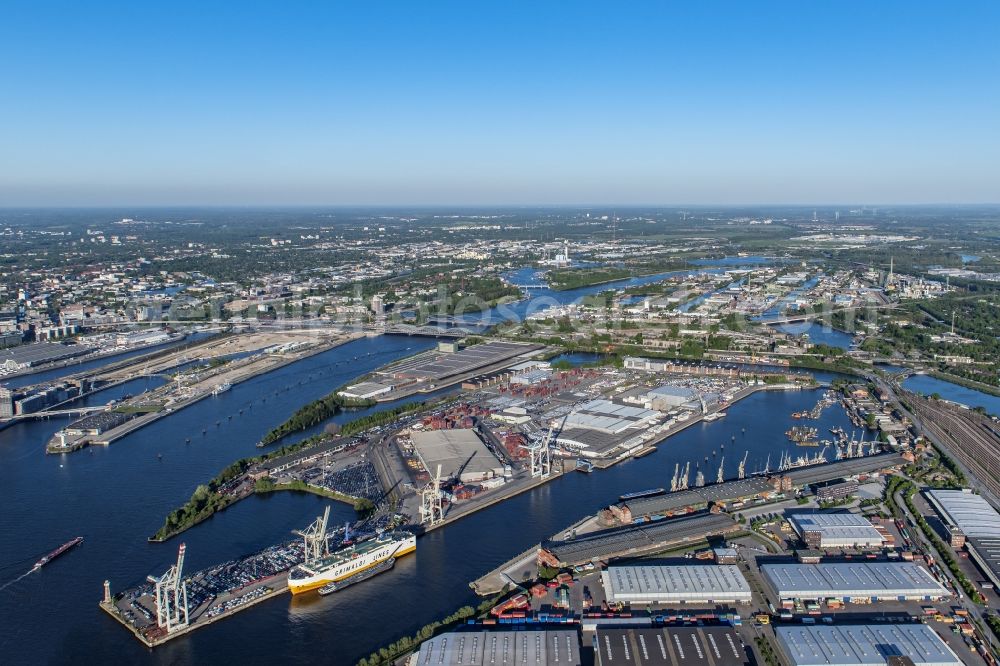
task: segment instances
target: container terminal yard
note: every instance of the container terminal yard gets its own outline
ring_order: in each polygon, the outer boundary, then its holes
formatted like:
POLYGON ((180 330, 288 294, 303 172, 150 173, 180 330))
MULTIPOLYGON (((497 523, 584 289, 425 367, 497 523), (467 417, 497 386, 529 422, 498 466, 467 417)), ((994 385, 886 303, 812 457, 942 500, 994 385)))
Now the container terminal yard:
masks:
MULTIPOLYGON (((946 575, 906 517, 887 521, 873 508, 883 496, 886 480, 920 462, 913 454, 928 451, 887 396, 848 384, 842 396, 817 392, 816 407, 792 414, 806 423, 839 402, 856 425, 874 422, 883 434, 877 441, 839 430, 805 451, 797 440, 779 444, 772 459, 751 464, 735 442, 721 442, 713 455, 676 465, 662 487, 636 490, 563 529, 471 583, 476 594, 498 598, 487 619, 424 643, 410 659, 465 663, 465 650, 526 650, 528 637, 554 663, 581 653, 596 663, 613 659, 616 651, 663 645, 656 663, 695 663, 755 663, 764 642, 780 652, 785 663, 808 663, 809 646, 844 635, 891 638, 891 650, 875 659, 918 651, 935 658, 913 663, 992 663, 993 641, 973 618, 957 584, 946 575), (922 623, 930 618, 954 629, 949 635, 922 623), (505 640, 501 625, 527 625, 505 640), (764 637, 773 622, 774 638, 764 637)), ((777 373, 664 373, 635 358, 623 367, 556 369, 543 360, 516 355, 462 380, 463 392, 439 404, 348 438, 335 438, 262 463, 229 482, 232 492, 248 494, 261 478, 283 487, 295 481, 320 491, 372 501, 380 527, 402 526, 421 535, 565 474, 595 471, 644 454, 691 424, 725 418, 725 409, 758 391, 816 388, 812 377, 777 373)), ((286 591, 288 570, 304 560, 308 547, 292 541, 184 578, 183 553, 168 573, 114 596, 108 587, 101 607, 153 647, 286 591)), ((365 380, 344 389, 384 391, 386 384, 365 380)), ((447 356, 461 349, 435 351, 434 363, 447 365, 447 356)), ((859 663, 842 654, 828 663, 859 663)))

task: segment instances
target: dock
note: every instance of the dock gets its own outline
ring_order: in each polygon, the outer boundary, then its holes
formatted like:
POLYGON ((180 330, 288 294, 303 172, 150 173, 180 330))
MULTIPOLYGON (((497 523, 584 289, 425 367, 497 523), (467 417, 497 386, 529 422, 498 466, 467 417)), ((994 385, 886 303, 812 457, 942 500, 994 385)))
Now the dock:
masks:
POLYGON ((155 392, 144 399, 151 400, 166 399, 161 408, 147 411, 101 433, 78 436, 64 443, 59 432, 55 434, 46 447, 46 453, 61 454, 76 451, 91 445, 107 446, 132 433, 165 417, 180 411, 214 395, 212 390, 221 383, 238 384, 296 362, 324 352, 362 337, 359 333, 345 337, 320 342, 306 350, 280 356, 268 355, 243 359, 233 366, 225 366, 189 389, 193 394, 171 403, 171 393, 176 387, 169 386, 157 391, 164 391, 162 395, 155 392))
MULTIPOLYGON (((270 585, 262 584, 253 588, 266 590, 239 604, 209 617, 205 617, 209 608, 197 609, 200 613, 187 625, 168 632, 158 628, 145 632, 127 620, 114 600, 109 601, 103 600, 99 603, 99 607, 128 630, 134 637, 150 649, 160 646, 174 639, 188 634, 200 628, 208 626, 215 622, 224 619, 264 601, 288 592, 287 581, 287 574, 282 574, 274 578, 270 585)), ((247 594, 253 594, 252 590, 247 594)))

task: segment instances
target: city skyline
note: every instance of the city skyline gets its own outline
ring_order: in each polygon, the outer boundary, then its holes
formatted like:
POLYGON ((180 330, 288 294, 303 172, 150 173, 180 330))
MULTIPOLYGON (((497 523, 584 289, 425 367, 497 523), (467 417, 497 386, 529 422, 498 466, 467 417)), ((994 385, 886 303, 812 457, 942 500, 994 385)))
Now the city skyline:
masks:
POLYGON ((183 4, 160 7, 105 4, 84 8, 68 3, 44 15, 32 6, 6 8, 0 50, 9 63, 0 120, 8 129, 0 172, 0 206, 314 206, 561 205, 746 205, 839 202, 910 204, 1000 202, 993 164, 1000 151, 1000 94, 992 84, 999 58, 989 42, 999 11, 987 2, 965 6, 962 13, 900 3, 807 8, 794 4, 643 7, 613 12, 599 5, 553 6, 381 5, 377 8, 259 6, 252 12, 183 4))

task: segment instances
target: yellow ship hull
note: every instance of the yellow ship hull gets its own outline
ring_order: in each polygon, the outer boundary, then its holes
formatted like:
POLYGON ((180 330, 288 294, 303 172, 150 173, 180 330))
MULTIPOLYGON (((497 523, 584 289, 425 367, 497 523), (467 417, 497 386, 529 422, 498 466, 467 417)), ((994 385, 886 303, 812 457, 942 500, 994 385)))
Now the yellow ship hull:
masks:
MULTIPOLYGON (((288 581, 288 587, 293 595, 304 593, 318 589, 332 582, 337 582, 357 574, 378 565, 385 559, 375 561, 365 567, 350 571, 340 576, 323 576, 322 574, 314 576, 299 583, 288 581)), ((412 545, 401 548, 391 556, 397 558, 413 552, 416 550, 416 545, 412 545)))

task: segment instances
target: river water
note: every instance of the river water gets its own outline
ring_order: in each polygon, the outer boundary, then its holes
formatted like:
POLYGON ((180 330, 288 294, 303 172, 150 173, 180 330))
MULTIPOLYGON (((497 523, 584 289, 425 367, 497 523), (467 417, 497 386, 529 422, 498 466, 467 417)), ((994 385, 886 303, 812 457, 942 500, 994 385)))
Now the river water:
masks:
MULTIPOLYGON (((45 456, 45 441, 66 422, 59 420, 19 424, 0 432, 0 587, 0 662, 13 664, 114 662, 154 664, 260 662, 352 664, 372 650, 475 600, 467 584, 517 553, 629 491, 667 485, 676 463, 700 463, 711 480, 724 454, 726 476, 732 478, 745 451, 748 471, 762 467, 769 453, 772 464, 783 452, 812 454, 817 449, 791 447, 784 435, 792 412, 810 408, 819 397, 818 391, 760 392, 729 408, 726 419, 685 429, 648 456, 588 475, 575 472, 422 537, 416 554, 401 560, 393 571, 330 597, 278 597, 149 652, 97 606, 106 577, 115 592, 169 568, 181 540, 188 544, 187 570, 199 569, 289 538, 291 530, 304 527, 330 503, 334 523, 352 518, 352 508, 307 494, 279 493, 243 501, 163 545, 146 542, 168 512, 185 501, 197 486, 234 460, 259 453, 254 443, 301 405, 382 364, 434 345, 431 339, 384 337, 359 340, 250 380, 136 432, 106 448, 93 448, 64 456, 45 456), (79 534, 84 543, 39 571, 14 582, 45 552, 79 534)), ((94 404, 157 386, 161 379, 140 379, 88 398, 94 404)), ((816 424, 823 432, 834 426, 852 429, 841 408, 831 407, 816 424)), ((336 416, 341 423, 366 412, 336 416)))

